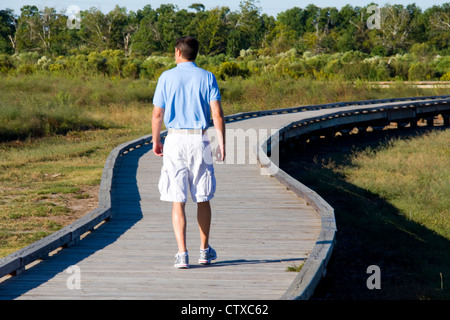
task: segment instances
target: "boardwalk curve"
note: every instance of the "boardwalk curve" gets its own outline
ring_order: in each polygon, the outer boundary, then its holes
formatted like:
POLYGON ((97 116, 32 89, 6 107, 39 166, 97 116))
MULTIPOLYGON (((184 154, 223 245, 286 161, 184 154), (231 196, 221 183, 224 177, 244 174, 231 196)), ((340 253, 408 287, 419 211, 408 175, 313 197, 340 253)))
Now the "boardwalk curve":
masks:
MULTIPOLYGON (((219 192, 212 203, 214 213, 211 242, 218 249, 219 261, 206 268, 195 266, 183 274, 172 268, 174 244, 170 221, 170 207, 158 199, 156 183, 161 165, 151 152, 151 135, 122 144, 114 149, 106 161, 99 193, 99 207, 81 219, 53 234, 0 260, 0 277, 9 274, 15 275, 0 284, 0 299, 44 299, 48 298, 79 299, 268 299, 308 299, 323 273, 332 250, 336 229, 333 210, 321 197, 283 172, 268 156, 277 147, 275 142, 316 131, 363 121, 381 121, 412 118, 422 114, 426 116, 438 112, 448 112, 449 96, 352 102, 244 113, 227 117, 227 129, 245 132, 270 132, 271 137, 258 136, 256 147, 241 143, 230 144, 237 149, 235 154, 246 154, 243 161, 216 165, 219 192), (304 267, 299 274, 284 271, 286 267, 304 263, 304 267), (69 288, 78 269, 81 288, 69 288), (253 163, 247 148, 254 148, 259 163, 253 163), (43 260, 35 266, 29 266, 43 260)), ((188 233, 188 240, 195 258, 196 231, 193 227, 188 233)), ((188 224, 195 225, 195 214, 188 208, 188 224)))

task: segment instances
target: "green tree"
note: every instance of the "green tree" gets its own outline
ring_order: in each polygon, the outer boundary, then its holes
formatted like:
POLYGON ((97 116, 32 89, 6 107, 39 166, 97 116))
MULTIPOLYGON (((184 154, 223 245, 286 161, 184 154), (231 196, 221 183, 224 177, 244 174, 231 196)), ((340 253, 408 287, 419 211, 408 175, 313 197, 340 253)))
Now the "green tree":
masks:
POLYGON ((236 22, 236 26, 239 30, 241 34, 240 41, 240 45, 241 49, 256 48, 260 46, 263 33, 264 33, 264 28, 263 22, 260 15, 260 8, 255 5, 256 0, 245 0, 240 2, 240 11, 238 14, 238 21, 236 22))
POLYGON ((40 17, 39 16, 39 9, 35 6, 26 5, 21 8, 21 13, 17 20, 15 37, 16 47, 16 51, 19 52, 31 51, 39 49, 39 38, 38 34, 40 31, 41 27, 39 24, 40 17))
POLYGON ((409 36, 409 43, 422 43, 427 41, 427 25, 426 18, 421 9, 414 3, 406 6, 406 10, 408 11, 411 20, 409 36))
MULTIPOLYGON (((295 37, 298 38, 304 34, 306 25, 307 15, 306 11, 298 7, 294 7, 294 8, 281 12, 277 15, 277 22, 283 25, 290 30, 295 31, 295 37)), ((278 29, 284 29, 284 27, 279 26, 278 29)))
POLYGON ((126 18, 127 20, 124 27, 121 31, 121 35, 123 39, 123 49, 125 53, 126 56, 129 56, 133 50, 133 45, 132 38, 135 32, 136 33, 139 29, 139 22, 137 13, 131 11, 127 16, 126 18))
POLYGON ((448 50, 450 46, 450 3, 445 3, 440 6, 434 6, 425 11, 426 21, 428 22, 427 27, 427 36, 428 42, 434 45, 437 49, 442 50, 448 50))
POLYGON ((381 16, 381 28, 378 33, 379 34, 377 44, 385 47, 389 55, 397 53, 408 48, 410 44, 410 33, 412 28, 411 23, 411 13, 402 6, 404 5, 387 5, 380 10, 381 16))
POLYGON ((102 51, 107 49, 109 44, 109 38, 108 25, 104 13, 93 7, 89 9, 81 12, 81 27, 79 33, 80 37, 85 44, 92 50, 102 51))
POLYGON ((204 12, 205 10, 205 6, 203 4, 199 3, 194 3, 190 5, 189 8, 192 9, 196 10, 196 12, 204 12))
POLYGON ((55 9, 50 7, 46 7, 41 11, 38 10, 36 6, 25 6, 20 10, 22 11, 21 15, 18 19, 16 33, 16 38, 18 51, 35 51, 44 54, 50 54, 54 53, 59 54, 63 54, 68 46, 64 35, 67 29, 66 23, 67 19, 62 13, 57 13, 55 9))
POLYGON ((126 8, 116 5, 114 9, 109 12, 105 15, 106 25, 106 38, 108 39, 107 48, 114 49, 119 49, 124 50, 126 45, 128 50, 129 40, 126 36, 128 30, 127 27, 129 22, 126 8))
POLYGON ((285 24, 277 21, 274 28, 266 35, 262 44, 260 52, 264 55, 274 55, 283 52, 287 51, 292 48, 296 46, 297 40, 296 31, 291 28, 285 24))
POLYGON ((131 35, 131 39, 133 50, 136 53, 142 55, 149 55, 153 52, 162 50, 162 36, 158 29, 157 20, 158 15, 156 11, 152 9, 150 5, 146 5, 142 10, 138 10, 136 14, 136 23, 138 24, 137 31, 131 35))
POLYGON ((15 49, 15 42, 14 38, 15 32, 16 20, 12 9, 8 9, 4 10, 0 10, 0 53, 5 53, 9 54, 14 53, 15 49))
MULTIPOLYGON (((205 55, 214 55, 226 52, 227 39, 229 28, 229 23, 228 16, 231 10, 227 7, 217 7, 204 14, 197 13, 197 15, 203 17, 197 21, 195 18, 196 24, 196 32, 194 33, 199 42, 200 48, 200 52, 205 55)), ((191 29, 194 25, 190 25, 191 29)))
POLYGON ((163 4, 156 10, 157 16, 157 20, 156 24, 158 32, 160 36, 159 39, 160 39, 161 49, 166 52, 170 52, 174 50, 175 44, 176 39, 182 36, 181 30, 179 30, 179 26, 180 22, 177 20, 177 16, 181 16, 181 14, 177 14, 176 9, 178 8, 172 4, 163 4))

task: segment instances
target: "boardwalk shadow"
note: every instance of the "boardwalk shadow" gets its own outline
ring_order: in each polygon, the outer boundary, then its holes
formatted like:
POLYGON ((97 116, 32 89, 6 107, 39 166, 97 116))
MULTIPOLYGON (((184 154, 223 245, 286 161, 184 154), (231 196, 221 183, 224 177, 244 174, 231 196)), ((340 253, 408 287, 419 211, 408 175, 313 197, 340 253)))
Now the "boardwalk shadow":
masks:
MULTIPOLYGON (((379 140, 369 141, 365 139, 358 141, 343 141, 338 144, 323 144, 297 152, 291 149, 282 155, 281 168, 294 177, 317 192, 334 208, 337 225, 336 244, 327 268, 327 273, 318 286, 312 298, 333 300, 352 299, 450 299, 449 267, 450 263, 450 241, 420 224, 408 219, 399 210, 377 195, 347 182, 343 176, 323 164, 331 158, 339 165, 350 165, 347 155, 360 143, 374 143, 375 149, 379 140), (367 281, 370 276, 367 271, 369 265, 377 265, 380 269, 381 289, 368 290, 367 281)), ((406 132, 398 132, 398 136, 406 137, 423 134, 423 132, 406 132)))
MULTIPOLYGON (((45 283, 60 273, 65 273, 68 267, 75 265, 100 250, 112 244, 122 235, 142 219, 142 213, 140 202, 141 198, 137 184, 137 171, 140 158, 151 149, 151 145, 143 146, 124 156, 120 161, 116 171, 113 183, 112 197, 112 205, 113 215, 110 221, 105 223, 93 231, 83 239, 72 246, 61 250, 57 253, 22 273, 0 283, 0 299, 7 300, 12 300, 45 283), (122 209, 120 205, 123 201, 127 201, 126 209, 122 209), (119 186, 122 179, 126 179, 126 186, 119 186)), ((66 279, 71 276, 68 272, 66 279)))
POLYGON ((301 261, 305 262, 306 258, 290 258, 288 259, 243 259, 225 260, 213 261, 211 264, 207 265, 190 265, 190 268, 194 268, 215 267, 225 267, 243 265, 264 264, 269 263, 292 262, 297 262, 301 261))

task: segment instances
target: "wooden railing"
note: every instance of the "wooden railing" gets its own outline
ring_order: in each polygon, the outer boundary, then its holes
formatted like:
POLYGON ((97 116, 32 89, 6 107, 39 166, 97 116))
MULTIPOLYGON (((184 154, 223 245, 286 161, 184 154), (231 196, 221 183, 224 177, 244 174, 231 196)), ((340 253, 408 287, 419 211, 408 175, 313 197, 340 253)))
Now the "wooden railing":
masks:
MULTIPOLYGON (((347 126, 356 126, 360 124, 387 124, 393 121, 408 121, 412 124, 417 121, 417 117, 430 120, 438 114, 444 115, 444 124, 448 125, 450 116, 450 96, 431 97, 432 102, 423 102, 412 99, 403 103, 394 105, 385 105, 367 109, 359 109, 348 111, 342 111, 309 118, 294 122, 288 123, 277 131, 273 133, 271 137, 265 138, 259 143, 257 156, 259 161, 266 169, 270 175, 274 177, 288 188, 307 201, 309 205, 313 206, 321 217, 321 231, 313 249, 298 275, 281 299, 300 299, 305 300, 311 297, 317 285, 324 274, 334 246, 337 229, 334 214, 334 210, 321 196, 286 173, 267 156, 271 152, 286 140, 303 136, 329 134, 334 135, 334 131, 347 126)), ((406 99, 394 99, 392 100, 378 100, 379 103, 404 101, 406 99)), ((311 106, 309 110, 315 107, 311 106)))

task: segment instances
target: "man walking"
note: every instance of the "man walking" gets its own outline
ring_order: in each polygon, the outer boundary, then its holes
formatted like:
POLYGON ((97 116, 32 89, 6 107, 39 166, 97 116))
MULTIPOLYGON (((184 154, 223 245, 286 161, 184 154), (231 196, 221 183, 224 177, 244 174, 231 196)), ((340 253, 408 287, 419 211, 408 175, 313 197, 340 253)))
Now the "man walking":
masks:
POLYGON ((214 126, 216 130, 219 145, 216 156, 219 161, 223 161, 225 157, 225 124, 221 101, 221 97, 215 76, 210 72, 198 67, 194 62, 198 53, 199 43, 194 37, 184 37, 177 40, 175 50, 176 67, 166 71, 159 77, 153 100, 154 107, 152 121, 153 151, 156 156, 163 156, 163 165, 158 186, 161 196, 161 200, 172 202, 172 223, 178 247, 174 268, 189 268, 189 262, 188 251, 186 245, 186 223, 185 206, 189 190, 193 201, 197 203, 197 217, 200 233, 200 251, 199 264, 208 264, 218 256, 215 251, 209 244, 209 238, 211 219, 211 210, 210 201, 214 196, 216 185, 211 148, 206 132, 212 115, 214 126), (168 132, 163 148, 160 138, 160 133, 163 120, 168 132))

